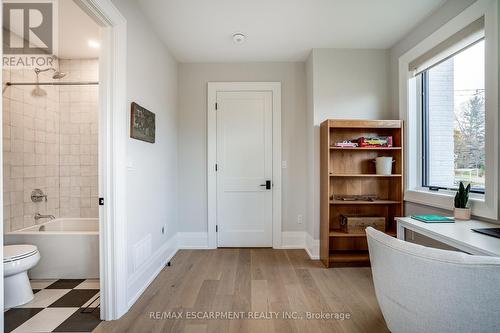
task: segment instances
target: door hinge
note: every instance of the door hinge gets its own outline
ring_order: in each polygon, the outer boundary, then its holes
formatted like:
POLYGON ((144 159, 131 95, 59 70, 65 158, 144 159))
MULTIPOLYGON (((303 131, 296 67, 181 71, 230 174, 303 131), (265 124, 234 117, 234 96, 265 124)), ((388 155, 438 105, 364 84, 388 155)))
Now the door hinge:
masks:
POLYGON ((218 232, 218 225, 216 225, 216 232, 218 232))
POLYGON ((98 201, 99 205, 102 206, 104 205, 104 198, 100 197, 98 201))
POLYGON ((218 110, 218 103, 215 103, 215 110, 218 110))
POLYGON ((215 164, 215 171, 218 171, 218 164, 215 164))

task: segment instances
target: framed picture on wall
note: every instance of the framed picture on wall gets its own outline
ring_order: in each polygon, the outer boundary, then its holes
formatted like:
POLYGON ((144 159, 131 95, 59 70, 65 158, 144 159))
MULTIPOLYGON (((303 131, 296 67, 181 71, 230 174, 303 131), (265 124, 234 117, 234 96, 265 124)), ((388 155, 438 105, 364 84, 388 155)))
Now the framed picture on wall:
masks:
POLYGON ((152 112, 132 101, 131 107, 131 111, 130 134, 131 138, 151 143, 155 143, 155 114, 152 112))

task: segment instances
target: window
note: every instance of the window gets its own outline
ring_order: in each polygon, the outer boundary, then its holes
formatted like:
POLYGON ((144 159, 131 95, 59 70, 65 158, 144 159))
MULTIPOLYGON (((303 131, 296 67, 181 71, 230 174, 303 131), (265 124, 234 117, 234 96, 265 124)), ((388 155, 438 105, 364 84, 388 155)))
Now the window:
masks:
POLYGON ((486 154, 485 145, 486 141, 485 124, 485 55, 484 38, 449 57, 419 74, 420 78, 422 121, 422 186, 434 190, 445 189, 456 190, 460 181, 471 184, 472 192, 485 194, 485 164, 486 154))
POLYGON ((499 95, 498 58, 499 54, 498 25, 498 1, 488 3, 475 3, 478 7, 469 7, 405 53, 398 60, 400 117, 405 121, 405 201, 449 210, 453 208, 453 200, 459 181, 470 182, 474 189, 469 198, 473 216, 496 220, 499 215, 499 155, 498 126, 499 120, 498 105, 499 95))

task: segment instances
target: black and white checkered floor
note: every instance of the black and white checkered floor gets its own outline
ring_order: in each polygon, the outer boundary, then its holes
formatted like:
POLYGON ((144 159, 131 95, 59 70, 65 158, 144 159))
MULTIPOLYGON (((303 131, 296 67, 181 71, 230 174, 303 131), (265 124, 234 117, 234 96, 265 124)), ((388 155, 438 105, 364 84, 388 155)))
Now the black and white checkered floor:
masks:
POLYGON ((4 313, 5 332, 90 332, 101 322, 99 318, 99 280, 93 279, 60 279, 58 280, 31 280, 31 285, 34 292, 34 298, 31 302, 15 308, 10 309, 4 313))

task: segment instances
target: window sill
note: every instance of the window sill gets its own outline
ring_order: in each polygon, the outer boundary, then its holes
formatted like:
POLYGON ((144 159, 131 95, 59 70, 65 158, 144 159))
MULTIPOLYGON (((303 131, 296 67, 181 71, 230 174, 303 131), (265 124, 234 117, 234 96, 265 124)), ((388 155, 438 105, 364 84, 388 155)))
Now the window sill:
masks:
MULTIPOLYGON (((405 191, 404 200, 410 202, 424 205, 437 208, 445 209, 451 211, 453 210, 453 204, 455 193, 454 191, 441 190, 437 192, 422 188, 418 188, 405 191)), ((470 203, 472 210, 472 215, 490 219, 497 219, 497 214, 496 207, 490 207, 488 204, 484 195, 473 193, 470 197, 470 203)))

